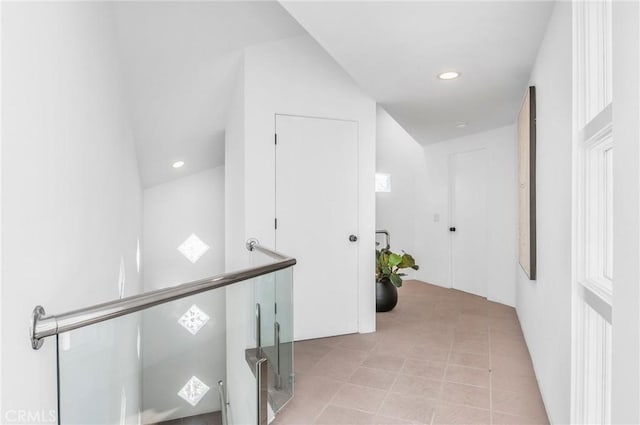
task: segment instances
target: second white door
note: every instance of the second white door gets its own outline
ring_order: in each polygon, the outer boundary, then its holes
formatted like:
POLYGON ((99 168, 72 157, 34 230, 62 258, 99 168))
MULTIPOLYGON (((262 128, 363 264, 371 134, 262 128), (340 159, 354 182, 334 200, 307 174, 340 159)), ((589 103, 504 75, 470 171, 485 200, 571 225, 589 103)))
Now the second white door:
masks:
POLYGON ((358 187, 358 129, 357 122, 293 116, 276 115, 276 216, 277 220, 276 245, 278 250, 296 258, 298 262, 294 270, 294 339, 299 340, 358 332, 358 240, 358 187))
POLYGON ((450 223, 451 245, 451 269, 452 287, 473 294, 486 297, 488 285, 487 278, 487 183, 486 170, 487 164, 486 151, 482 149, 467 152, 455 153, 450 156, 450 223))

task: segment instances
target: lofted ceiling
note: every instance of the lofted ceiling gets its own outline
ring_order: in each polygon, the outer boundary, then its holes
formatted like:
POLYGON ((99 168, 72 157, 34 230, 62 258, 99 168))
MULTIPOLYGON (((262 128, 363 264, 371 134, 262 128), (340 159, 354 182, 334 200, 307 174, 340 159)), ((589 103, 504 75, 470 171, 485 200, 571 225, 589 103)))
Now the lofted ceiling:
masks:
POLYGON ((260 1, 203 2, 197 1, 144 2, 114 2, 115 30, 135 136, 142 186, 149 187, 222 164, 224 160, 224 127, 231 94, 239 71, 243 49, 248 46, 310 33, 369 95, 379 103, 420 143, 428 144, 513 123, 553 6, 553 2, 539 1, 477 1, 290 2, 260 1), (436 78, 437 73, 452 69, 462 72, 459 79, 444 82, 436 78), (175 170, 170 164, 179 160, 185 161, 184 167, 175 170), (467 122, 466 128, 456 127, 459 122, 467 122))
POLYGON ((115 30, 121 57, 123 78, 131 113, 141 179, 145 188, 222 164, 224 160, 224 133, 226 113, 240 65, 242 50, 247 46, 306 33, 277 2, 142 2, 114 2, 115 30), (185 162, 184 168, 174 169, 171 165, 180 159, 185 162))
POLYGON ((554 2, 542 1, 478 1, 439 1, 410 2, 394 1, 370 2, 309 2, 283 1, 282 5, 334 58, 355 80, 361 87, 379 103, 419 142, 425 145, 514 123, 554 2), (453 69, 462 74, 457 80, 439 81, 436 74, 453 69), (468 125, 464 129, 458 126, 462 121, 468 125))

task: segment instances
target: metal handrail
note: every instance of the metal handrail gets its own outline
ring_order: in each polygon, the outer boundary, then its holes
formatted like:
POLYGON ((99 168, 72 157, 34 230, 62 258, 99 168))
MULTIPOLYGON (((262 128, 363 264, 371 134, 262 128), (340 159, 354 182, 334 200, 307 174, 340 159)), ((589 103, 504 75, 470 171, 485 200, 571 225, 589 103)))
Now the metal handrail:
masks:
POLYGON ((390 249, 390 234, 388 230, 376 230, 375 234, 384 234, 386 238, 386 249, 390 249))
POLYGON ((112 319, 158 305, 200 293, 223 287, 290 267, 296 264, 296 259, 284 255, 260 245, 256 239, 251 239, 246 242, 246 246, 249 251, 256 250, 278 261, 269 264, 218 275, 178 285, 96 305, 57 315, 46 315, 44 308, 40 306, 35 307, 31 315, 30 331, 32 348, 36 350, 42 346, 44 338, 112 319))

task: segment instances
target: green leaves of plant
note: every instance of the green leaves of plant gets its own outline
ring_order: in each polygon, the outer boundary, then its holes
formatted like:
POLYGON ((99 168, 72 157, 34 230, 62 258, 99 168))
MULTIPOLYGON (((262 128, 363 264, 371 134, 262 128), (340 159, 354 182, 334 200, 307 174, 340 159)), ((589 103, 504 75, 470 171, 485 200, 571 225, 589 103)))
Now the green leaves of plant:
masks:
POLYGON ((402 283, 402 281, 401 277, 394 273, 393 273, 391 274, 390 274, 389 278, 392 284, 393 284, 397 287, 401 287, 402 283))
POLYGON ((410 254, 404 253, 403 253, 402 257, 402 261, 398 264, 398 268, 411 268, 414 270, 418 270, 419 268, 420 267, 415 264, 415 260, 410 254))
POLYGON ((415 260, 411 255, 404 252, 402 255, 394 253, 387 249, 385 248, 376 251, 376 280, 389 279, 391 283, 400 288, 402 284, 402 278, 400 277, 407 275, 404 273, 399 273, 400 269, 410 268, 414 270, 418 270, 419 266, 415 264, 415 260))
POLYGON ((411 267, 415 265, 415 261, 413 257, 407 253, 403 253, 400 264, 399 265, 400 268, 406 268, 411 267))
POLYGON ((403 259, 403 257, 398 254, 394 253, 390 253, 388 261, 388 263, 390 267, 394 267, 398 266, 402 263, 403 259))

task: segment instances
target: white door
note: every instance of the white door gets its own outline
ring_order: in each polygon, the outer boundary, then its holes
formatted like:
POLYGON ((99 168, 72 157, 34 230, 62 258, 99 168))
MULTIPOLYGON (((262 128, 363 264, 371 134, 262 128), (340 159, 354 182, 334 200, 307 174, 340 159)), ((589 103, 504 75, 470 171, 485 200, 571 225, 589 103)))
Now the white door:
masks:
POLYGON ((358 332, 358 242, 349 240, 351 235, 357 237, 358 221, 358 131, 357 122, 293 116, 276 115, 276 142, 276 246, 279 251, 295 257, 298 262, 294 270, 294 339, 299 340, 358 332))
POLYGON ((450 224, 451 246, 451 265, 452 287, 466 292, 485 297, 487 296, 487 208, 486 151, 483 149, 466 152, 456 153, 450 156, 450 224))

